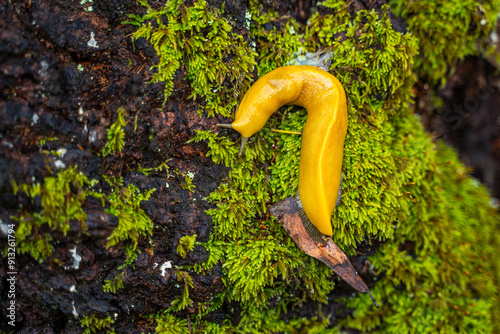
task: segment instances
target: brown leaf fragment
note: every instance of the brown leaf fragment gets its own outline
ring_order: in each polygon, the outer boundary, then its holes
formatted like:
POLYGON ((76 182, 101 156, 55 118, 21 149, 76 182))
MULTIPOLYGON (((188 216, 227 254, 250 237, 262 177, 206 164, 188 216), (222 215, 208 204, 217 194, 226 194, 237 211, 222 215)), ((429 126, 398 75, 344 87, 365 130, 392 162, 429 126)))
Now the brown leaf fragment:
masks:
POLYGON ((307 233, 299 215, 296 201, 292 197, 289 197, 271 206, 270 211, 281 223, 287 232, 303 252, 323 262, 327 265, 337 274, 355 289, 360 292, 369 294, 378 309, 378 306, 370 292, 368 287, 362 279, 357 273, 344 252, 330 239, 326 239, 326 244, 316 243, 307 233))

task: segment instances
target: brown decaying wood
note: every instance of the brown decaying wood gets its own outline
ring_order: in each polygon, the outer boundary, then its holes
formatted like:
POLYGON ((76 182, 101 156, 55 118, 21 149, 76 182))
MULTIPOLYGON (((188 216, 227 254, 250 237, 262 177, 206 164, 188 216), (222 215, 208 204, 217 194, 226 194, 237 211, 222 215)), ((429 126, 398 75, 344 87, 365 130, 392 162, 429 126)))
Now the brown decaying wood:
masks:
POLYGON ((372 299, 376 307, 378 306, 370 292, 368 287, 362 279, 357 273, 344 252, 330 239, 326 239, 326 244, 317 243, 308 235, 300 218, 296 201, 291 197, 287 197, 286 199, 275 204, 270 209, 271 213, 278 219, 288 233, 303 252, 323 262, 327 265, 337 274, 359 292, 368 293, 372 299))

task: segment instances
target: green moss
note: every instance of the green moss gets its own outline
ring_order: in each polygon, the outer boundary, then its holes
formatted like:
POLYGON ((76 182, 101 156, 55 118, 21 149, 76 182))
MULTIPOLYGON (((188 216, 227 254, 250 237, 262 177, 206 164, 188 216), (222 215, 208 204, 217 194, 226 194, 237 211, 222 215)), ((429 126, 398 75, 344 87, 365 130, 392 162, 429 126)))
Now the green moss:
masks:
POLYGON ((103 291, 106 292, 110 292, 114 294, 115 294, 118 289, 124 288, 123 281, 124 276, 125 272, 122 272, 116 276, 113 280, 105 280, 105 284, 103 286, 103 291))
POLYGON ((206 212, 211 215, 214 228, 211 240, 207 246, 210 256, 205 269, 219 261, 223 262, 227 286, 226 299, 239 301, 246 307, 263 307, 268 299, 283 294, 289 283, 303 286, 305 290, 289 294, 289 299, 298 302, 307 297, 324 301, 325 295, 334 285, 328 278, 332 272, 325 266, 313 260, 300 251, 276 221, 267 214, 267 206, 270 200, 270 187, 265 170, 259 168, 258 164, 272 158, 272 151, 265 151, 265 140, 259 135, 248 145, 242 157, 238 157, 238 146, 224 138, 205 131, 200 131, 194 140, 208 140, 210 149, 207 154, 215 161, 225 161, 227 165, 232 167, 229 173, 229 179, 224 181, 218 189, 207 198, 217 207, 206 212))
POLYGON ((171 95, 174 89, 174 77, 182 65, 184 69, 184 79, 187 79, 192 89, 189 98, 195 99, 199 96, 204 100, 204 108, 210 117, 218 113, 230 117, 232 109, 236 106, 236 97, 239 92, 248 88, 252 78, 251 73, 255 63, 255 52, 247 45, 242 36, 232 32, 233 27, 229 21, 223 17, 224 7, 220 8, 210 7, 206 0, 196 0, 192 6, 187 7, 182 0, 167 1, 164 7, 156 10, 148 6, 146 0, 142 3, 148 7, 148 12, 145 16, 130 15, 130 20, 126 22, 140 27, 133 35, 133 39, 146 38, 155 48, 160 59, 159 64, 153 67, 158 70, 153 75, 152 82, 165 82, 165 100, 171 95))
MULTIPOLYGON (((242 315, 242 319, 237 329, 237 333, 278 333, 282 332, 287 333, 312 333, 333 334, 342 333, 336 328, 328 328, 330 321, 329 317, 310 317, 312 318, 301 317, 293 318, 289 320, 283 320, 282 313, 287 311, 287 302, 280 302, 278 306, 272 309, 266 310, 246 310, 242 315)), ((317 313, 321 314, 321 306, 318 307, 317 313)))
MULTIPOLYGON (((420 160, 408 152, 400 157, 408 159, 408 165, 405 171, 414 184, 407 188, 411 196, 401 197, 406 213, 395 225, 395 234, 392 240, 383 245, 372 258, 374 269, 386 274, 372 291, 376 298, 385 301, 379 310, 370 309, 363 304, 367 299, 362 297, 348 301, 348 306, 357 308, 354 319, 345 320, 345 326, 382 333, 419 332, 473 333, 478 332, 492 333, 495 325, 493 319, 498 303, 498 289, 495 285, 492 236, 498 228, 498 214, 488 205, 489 199, 486 189, 465 173, 466 169, 459 163, 456 154, 449 148, 440 144, 425 152, 425 160, 420 160), (401 249, 402 244, 411 246, 409 250, 401 249), (412 320, 415 315, 419 318, 418 322, 412 320)), ((397 137, 403 136, 405 147, 416 146, 415 139, 428 137, 422 130, 409 120, 400 120, 397 137)))
POLYGON ((188 323, 186 319, 178 319, 171 314, 165 312, 156 316, 157 325, 155 329, 157 334, 191 334, 188 328, 188 323))
POLYGON ((142 168, 140 164, 137 165, 139 165, 139 169, 138 167, 137 171, 149 176, 153 173, 162 173, 162 172, 167 174, 167 177, 165 178, 169 178, 171 175, 167 172, 169 172, 169 167, 167 164, 168 162, 172 160, 173 159, 168 159, 156 167, 146 168, 142 168))
POLYGON ((77 220, 85 226, 86 215, 81 206, 87 196, 86 189, 90 183, 84 175, 77 171, 76 167, 71 167, 62 171, 55 176, 45 177, 43 184, 38 183, 32 184, 23 184, 18 187, 14 187, 15 194, 20 190, 26 194, 33 202, 38 196, 41 200, 42 208, 40 212, 31 212, 21 209, 15 218, 18 222, 16 233, 16 247, 19 254, 28 253, 37 260, 42 261, 52 254, 53 248, 51 242, 52 238, 49 231, 61 232, 65 235, 70 230, 70 220, 77 220))
MULTIPOLYGON (((220 263, 223 269, 224 292, 204 305, 194 304, 199 310, 216 309, 226 300, 240 303, 242 318, 238 324, 229 324, 221 332, 263 333, 268 332, 338 332, 344 328, 383 333, 442 332, 494 332, 499 313, 494 306, 500 303, 494 253, 500 251, 498 240, 493 238, 499 227, 498 213, 490 206, 487 191, 468 175, 453 151, 441 143, 436 143, 423 129, 418 119, 409 108, 416 77, 412 71, 420 39, 411 33, 403 34, 393 31, 387 6, 380 11, 360 11, 351 16, 345 1, 323 2, 334 14, 313 15, 306 27, 290 19, 281 29, 265 30, 263 24, 279 20, 275 12, 265 13, 257 1, 249 2, 253 23, 250 29, 258 50, 258 74, 263 75, 276 67, 294 62, 294 53, 334 51, 329 60, 330 71, 341 81, 347 92, 349 125, 344 147, 342 204, 335 210, 332 220, 335 241, 346 253, 353 254, 361 241, 382 240, 383 244, 370 259, 380 280, 371 291, 382 306, 375 310, 367 294, 344 299, 347 306, 357 311, 337 328, 327 329, 328 318, 282 320, 282 315, 305 301, 317 301, 318 309, 338 279, 327 266, 303 254, 268 211, 271 203, 297 192, 301 137, 272 133, 270 127, 301 131, 307 118, 304 109, 286 106, 277 112, 260 132, 251 138, 242 156, 238 156, 239 143, 230 141, 225 129, 218 134, 200 130, 192 141, 208 143, 207 155, 215 162, 229 167, 229 175, 207 199, 215 206, 206 212, 212 217, 213 231, 205 246, 210 253, 208 261, 193 268, 200 273, 220 263)), ((476 36, 474 30, 466 30, 470 36, 476 36)))
MULTIPOLYGON (((281 311, 283 311, 283 305, 280 306, 270 310, 266 310, 262 312, 246 312, 242 314, 242 320, 239 327, 232 326, 227 320, 222 324, 213 323, 202 319, 198 317, 193 321, 188 322, 188 318, 183 319, 164 311, 158 313, 154 318, 157 321, 156 332, 160 334, 183 333, 201 334, 240 333, 289 333, 334 334, 341 333, 338 328, 329 328, 330 317, 321 318, 315 317, 309 319, 305 317, 285 320, 281 316, 281 311)), ((321 306, 317 311, 321 313, 321 306)))
POLYGON ((108 140, 102 152, 103 156, 107 156, 108 154, 112 153, 116 154, 121 152, 124 145, 124 141, 125 133, 123 128, 126 124, 125 115, 125 111, 123 108, 119 108, 116 120, 110 127, 107 131, 107 138, 108 140))
POLYGON ((193 183, 194 173, 188 172, 179 171, 177 168, 174 172, 176 175, 182 177, 184 181, 180 183, 180 187, 191 192, 194 192, 194 188, 196 187, 193 183))
POLYGON ((155 188, 141 193, 137 187, 132 184, 125 186, 121 177, 103 177, 113 188, 112 193, 108 195, 97 192, 92 188, 99 182, 91 181, 74 166, 61 171, 55 176, 46 177, 41 183, 17 185, 13 183, 14 193, 22 191, 33 201, 40 196, 42 208, 40 212, 36 212, 20 209, 17 215, 13 218, 18 221, 16 232, 16 244, 17 252, 21 254, 28 253, 37 260, 42 261, 51 255, 53 250, 52 239, 52 232, 60 232, 66 235, 70 228, 70 220, 78 220, 81 224, 81 231, 85 231, 86 227, 85 222, 87 217, 82 207, 87 196, 91 196, 101 199, 106 213, 114 215, 118 218, 118 225, 112 232, 108 239, 107 247, 112 247, 122 242, 127 259, 124 265, 130 265, 140 252, 137 246, 139 237, 152 234, 153 225, 150 219, 140 207, 141 202, 149 199, 155 188))
POLYGON ((458 60, 470 55, 476 55, 481 51, 491 51, 494 46, 489 36, 490 32, 495 29, 498 11, 500 7, 500 1, 496 0, 477 1, 473 0, 455 0, 442 2, 431 0, 417 1, 391 0, 389 2, 396 15, 404 17, 409 31, 418 39, 420 55, 415 58, 415 70, 419 77, 425 78, 433 83, 445 83, 450 66, 458 60))
POLYGON ((259 24, 254 24, 250 26, 250 30, 257 43, 259 52, 258 75, 259 77, 278 67, 286 65, 290 60, 294 54, 302 50, 303 46, 301 40, 303 36, 297 32, 301 29, 299 24, 293 19, 288 20, 283 30, 279 31, 275 27, 269 32, 262 27, 269 22, 274 22, 278 20, 278 16, 276 12, 272 11, 268 12, 263 12, 262 6, 257 0, 251 0, 249 11, 254 22, 259 24))
POLYGON ((194 286, 192 278, 186 271, 177 270, 175 274, 177 277, 177 281, 184 283, 184 288, 183 293, 175 298, 172 302, 170 310, 174 312, 177 312, 184 309, 189 306, 193 306, 193 302, 189 296, 189 288, 193 288, 194 286))
MULTIPOLYGON (((257 307, 264 305, 269 298, 284 294, 291 282, 299 282, 305 289, 288 297, 288 302, 311 298, 323 301, 326 293, 332 289, 331 270, 302 253, 274 219, 266 213, 271 197, 274 201, 296 194, 300 148, 300 137, 270 133, 269 127, 276 121, 272 119, 247 147, 242 158, 237 155, 238 146, 225 138, 206 131, 199 131, 195 140, 208 140, 208 155, 217 163, 223 163, 231 168, 228 179, 208 199, 218 207, 208 212, 213 218, 214 232, 210 252, 217 245, 215 255, 224 265, 227 279, 228 299, 240 300, 244 306, 253 305, 257 307), (258 168, 261 164, 274 158, 276 162, 267 169, 258 168), (278 141, 279 148, 273 151, 272 144, 278 141)), ((347 178, 344 196, 348 204, 334 216, 335 241, 352 253, 357 243, 369 237, 389 238, 393 233, 392 223, 400 215, 397 197, 402 194, 397 184, 393 183, 396 166, 389 149, 393 133, 391 124, 383 122, 409 99, 410 93, 405 90, 414 82, 411 73, 411 58, 415 52, 414 39, 393 32, 386 12, 380 17, 374 12, 361 11, 353 20, 344 26, 348 31, 346 41, 333 41, 336 51, 331 64, 344 70, 338 75, 350 93, 350 118, 366 118, 359 123, 351 122, 349 131, 351 135, 346 141, 346 155, 344 172, 347 178), (355 71, 360 80, 352 80, 348 74, 355 71), (378 102, 379 93, 384 91, 386 99, 378 102), (368 89, 362 80, 371 81, 368 89), (364 138, 361 142, 354 134, 364 138)), ((265 64, 268 59, 276 59, 280 49, 289 45, 297 45, 296 40, 306 38, 311 45, 322 40, 318 33, 321 25, 334 26, 336 20, 347 17, 347 8, 342 6, 342 13, 325 17, 314 16, 311 21, 315 26, 300 36, 286 28, 278 37, 274 30, 269 33, 262 57, 265 64)), ((301 131, 306 118, 305 112, 290 107, 282 111, 282 128, 301 131)), ((265 45, 263 33, 259 32, 260 44, 265 45)), ((216 262, 211 258, 208 263, 216 262)))
POLYGON ((46 142, 50 142, 59 140, 59 138, 55 137, 43 137, 45 138, 40 138, 38 141, 38 143, 39 147, 43 147, 44 146, 46 142))
POLYGON ((183 237, 179 240, 179 243, 176 249, 179 254, 183 258, 185 258, 188 252, 192 251, 194 248, 195 243, 197 235, 195 234, 196 235, 187 236, 187 235, 183 237))
POLYGON ((125 265, 131 264, 140 252, 137 247, 139 237, 152 234, 153 224, 151 220, 142 209, 140 205, 142 201, 147 201, 156 189, 147 190, 142 194, 135 185, 131 184, 124 187, 122 177, 113 178, 105 177, 106 181, 113 186, 113 190, 111 194, 107 196, 98 196, 102 199, 109 205, 105 210, 106 213, 114 215, 118 218, 118 224, 111 234, 108 239, 107 247, 112 247, 121 242, 130 241, 131 243, 123 245, 127 258, 125 265))
POLYGON ((83 334, 100 333, 115 334, 113 327, 114 321, 110 317, 99 319, 93 314, 86 316, 80 320, 81 327, 84 328, 83 334))

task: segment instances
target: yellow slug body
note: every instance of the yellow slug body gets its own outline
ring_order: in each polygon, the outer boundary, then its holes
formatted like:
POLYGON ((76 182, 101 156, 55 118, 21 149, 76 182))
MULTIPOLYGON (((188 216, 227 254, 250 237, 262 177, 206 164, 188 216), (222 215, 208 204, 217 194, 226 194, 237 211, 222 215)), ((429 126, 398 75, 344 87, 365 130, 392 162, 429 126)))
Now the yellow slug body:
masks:
POLYGON ((345 92, 340 82, 332 74, 313 66, 298 65, 282 67, 274 70, 263 76, 252 85, 242 100, 236 114, 235 121, 230 125, 244 137, 248 138, 260 130, 275 111, 284 105, 290 104, 304 107, 308 111, 308 116, 302 136, 302 144, 299 171, 299 194, 304 210, 312 224, 324 235, 332 236, 331 218, 336 202, 341 179, 341 171, 343 155, 343 146, 347 128, 347 108, 345 92))

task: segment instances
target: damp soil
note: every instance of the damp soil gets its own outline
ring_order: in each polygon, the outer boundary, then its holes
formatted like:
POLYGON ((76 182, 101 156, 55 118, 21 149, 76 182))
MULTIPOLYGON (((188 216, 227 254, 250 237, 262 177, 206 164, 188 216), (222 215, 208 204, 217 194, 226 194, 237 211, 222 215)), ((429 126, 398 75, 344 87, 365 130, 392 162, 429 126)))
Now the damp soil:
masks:
MULTIPOLYGON (((154 224, 152 246, 146 237, 139 240, 140 254, 133 265, 124 269, 124 288, 115 294, 102 292, 103 281, 115 278, 126 258, 121 247, 106 248, 107 238, 117 222, 115 217, 106 213, 100 201, 89 196, 83 205, 88 231, 82 235, 76 222, 66 236, 53 234, 54 255, 60 262, 49 260, 39 263, 27 255, 16 255, 16 333, 81 333, 80 320, 84 315, 111 316, 117 333, 154 332, 154 324, 146 317, 170 306, 171 301, 182 292, 183 286, 178 284, 174 268, 166 264, 189 265, 205 262, 209 253, 199 245, 183 259, 175 250, 181 236, 197 234, 197 241, 208 241, 211 231, 211 219, 205 212, 210 206, 203 198, 210 194, 229 171, 206 157, 207 143, 186 143, 198 129, 213 129, 222 119, 200 117, 197 112, 201 102, 189 100, 190 89, 182 68, 176 74, 173 94, 163 106, 163 85, 151 83, 151 67, 159 62, 154 50, 145 40, 130 41, 134 27, 122 23, 128 13, 145 14, 145 9, 134 0, 69 1, 55 0, 0 1, 0 219, 2 224, 17 224, 12 219, 21 206, 37 210, 41 203, 31 203, 25 196, 13 194, 12 179, 18 184, 39 182, 63 166, 75 166, 90 179, 102 180, 102 175, 122 175, 126 184, 134 184, 142 191, 157 188, 150 199, 140 205, 154 224), (122 154, 103 157, 100 153, 105 145, 109 125, 114 122, 119 108, 127 110, 125 147, 122 154), (182 188, 184 179, 159 172, 146 175, 137 171, 139 167, 146 168, 156 167, 165 160, 171 170, 194 173, 195 193, 182 188), (41 150, 66 152, 58 158, 51 157, 41 150), (75 249, 81 260, 77 267, 70 251, 75 249), (59 138, 42 146, 39 141, 45 138, 59 138)), ((476 86, 492 90, 489 94, 481 95, 479 109, 463 118, 457 130, 454 122, 441 121, 435 109, 417 108, 425 124, 436 136, 456 146, 466 164, 474 166, 474 174, 493 188, 492 192, 498 196, 499 130, 494 108, 499 101, 497 77, 488 77, 490 69, 485 65, 483 79, 471 80, 476 74, 474 68, 481 60, 465 61, 442 94, 451 106, 476 86)), ((189 295, 196 305, 223 291, 222 268, 218 265, 203 274, 190 273, 194 283, 189 295)), ((304 23, 311 14, 316 2, 302 0, 284 2, 264 1, 265 9, 274 8, 284 19, 276 24, 285 24, 289 15, 304 23)), ((354 293, 346 283, 338 282, 321 311, 322 316, 331 316, 332 325, 352 312, 335 299, 354 293)), ((358 247, 358 254, 349 260, 370 288, 375 284, 368 257, 375 252, 378 244, 363 244, 358 247)), ((6 257, 0 259, 0 330, 13 330, 6 322, 8 283, 6 257)), ((207 320, 219 323, 229 317, 236 325, 241 316, 239 304, 227 302, 207 316, 207 320)), ((290 308, 283 319, 319 316, 316 303, 307 302, 290 308)), ((225 14, 233 21, 243 23, 247 2, 242 0, 225 1, 225 14)), ((385 1, 351 1, 351 10, 380 9, 385 1)), ((197 313, 196 306, 179 313, 182 318, 197 313)), ((248 39, 248 33, 242 24, 234 29, 248 39)), ((404 23, 393 17, 393 24, 405 32, 404 23)), ((416 98, 416 106, 428 95, 425 91, 416 98)), ((7 237, 2 228, 0 239, 4 245, 7 237)), ((219 8, 223 1, 213 0, 210 4, 219 8)), ((150 1, 152 6, 158 6, 159 2, 150 1)))

